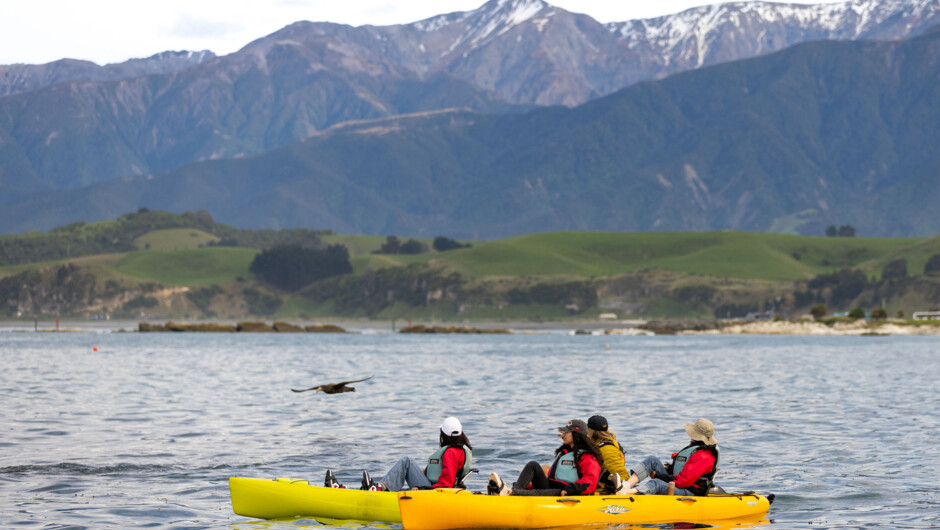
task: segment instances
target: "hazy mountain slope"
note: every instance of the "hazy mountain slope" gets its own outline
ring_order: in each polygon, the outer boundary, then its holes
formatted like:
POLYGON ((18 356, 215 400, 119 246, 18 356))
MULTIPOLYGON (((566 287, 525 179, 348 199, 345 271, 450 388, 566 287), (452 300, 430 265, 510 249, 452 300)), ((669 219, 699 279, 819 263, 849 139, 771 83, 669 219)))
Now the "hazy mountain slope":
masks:
POLYGON ((699 8, 657 19, 605 25, 538 0, 491 0, 476 10, 443 15, 410 24, 383 27, 299 22, 249 44, 236 53, 220 58, 170 53, 105 67, 65 60, 47 65, 0 67, 0 85, 23 92, 0 98, 0 192, 7 194, 84 186, 118 177, 157 173, 195 161, 250 156, 289 143, 340 122, 459 107, 486 112, 511 112, 509 103, 575 105, 636 82, 722 61, 760 54, 807 40, 822 38, 895 38, 917 34, 940 17, 940 0, 875 1, 859 0, 813 7, 763 3, 738 3, 699 8))
POLYGON ((581 229, 626 231, 727 229, 764 231, 783 226, 818 235, 827 224, 853 224, 861 235, 932 235, 940 230, 935 214, 940 172, 940 160, 934 148, 940 136, 940 31, 905 42, 822 42, 805 44, 771 55, 684 73, 661 81, 643 83, 577 108, 544 108, 521 115, 483 115, 470 112, 443 112, 340 126, 255 158, 198 163, 152 177, 118 180, 75 192, 36 195, 0 213, 0 225, 10 232, 22 230, 21 220, 43 211, 42 226, 60 225, 70 219, 105 219, 141 206, 177 211, 206 207, 217 220, 242 226, 331 228, 346 233, 495 237, 536 231, 581 229))
POLYGON ((0 65, 0 96, 29 92, 67 81, 112 81, 135 78, 150 75, 169 73, 196 65, 215 57, 211 51, 204 50, 199 52, 185 51, 166 51, 147 58, 131 59, 124 62, 100 66, 92 62, 72 59, 64 59, 44 64, 22 64, 0 65))
MULTIPOLYGON (((197 160, 238 157, 258 153, 299 139, 338 122, 450 107, 465 107, 498 112, 509 108, 494 97, 449 74, 437 74, 420 80, 411 72, 355 46, 337 48, 329 36, 301 31, 308 24, 299 24, 249 45, 240 52, 182 71, 108 83, 71 82, 28 93, 0 98, 0 138, 10 139, 0 144, 0 189, 29 191, 45 188, 63 188, 86 185, 125 175, 140 175, 169 169, 197 160)), ((352 28, 336 26, 338 32, 352 28)))

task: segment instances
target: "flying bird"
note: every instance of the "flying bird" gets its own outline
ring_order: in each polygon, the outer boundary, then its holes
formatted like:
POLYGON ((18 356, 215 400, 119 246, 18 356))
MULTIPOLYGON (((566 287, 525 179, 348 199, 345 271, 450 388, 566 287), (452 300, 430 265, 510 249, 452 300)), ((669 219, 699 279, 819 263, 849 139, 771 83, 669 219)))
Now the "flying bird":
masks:
POLYGON ((374 377, 375 376, 369 376, 369 377, 362 379, 350 381, 346 381, 337 383, 323 384, 309 388, 299 390, 291 388, 291 391, 299 393, 312 390, 318 392, 322 392, 326 394, 332 394, 348 392, 354 392, 356 388, 345 386, 349 384, 365 381, 374 377))

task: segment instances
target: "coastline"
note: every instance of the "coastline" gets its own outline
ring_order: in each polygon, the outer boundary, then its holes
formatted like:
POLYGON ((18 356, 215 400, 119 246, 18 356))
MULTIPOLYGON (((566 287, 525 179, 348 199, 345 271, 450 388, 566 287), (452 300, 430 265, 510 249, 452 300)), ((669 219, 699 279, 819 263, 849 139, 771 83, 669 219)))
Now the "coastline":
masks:
MULTIPOLYGON (((835 322, 830 324, 808 320, 793 321, 789 320, 747 322, 735 321, 717 321, 681 320, 667 321, 624 320, 620 321, 551 322, 473 322, 447 323, 447 327, 456 328, 467 327, 482 330, 502 329, 514 334, 537 334, 542 333, 592 335, 619 335, 640 336, 663 335, 820 335, 843 336, 931 335, 940 335, 940 325, 936 323, 913 324, 909 321, 890 321, 871 323, 864 320, 835 322)), ((36 330, 30 322, 0 321, 0 332, 68 332, 105 333, 138 332, 141 323, 136 321, 70 321, 61 321, 58 331, 47 322, 41 322, 36 330)), ((328 322, 342 327, 352 333, 381 334, 398 334, 405 326, 400 324, 393 327, 392 321, 351 321, 337 320, 328 322)), ((415 321, 413 325, 439 326, 441 322, 429 323, 415 321)), ((299 326, 309 326, 323 323, 300 322, 299 326)), ((203 331, 226 332, 220 329, 203 331)))
POLYGON ((805 321, 798 322, 788 321, 767 321, 733 324, 726 325, 719 329, 709 330, 686 330, 677 332, 678 334, 723 335, 757 334, 766 335, 828 335, 861 336, 914 335, 940 335, 940 326, 928 324, 920 325, 897 324, 889 322, 873 325, 863 320, 851 322, 838 322, 830 326, 821 322, 805 321))

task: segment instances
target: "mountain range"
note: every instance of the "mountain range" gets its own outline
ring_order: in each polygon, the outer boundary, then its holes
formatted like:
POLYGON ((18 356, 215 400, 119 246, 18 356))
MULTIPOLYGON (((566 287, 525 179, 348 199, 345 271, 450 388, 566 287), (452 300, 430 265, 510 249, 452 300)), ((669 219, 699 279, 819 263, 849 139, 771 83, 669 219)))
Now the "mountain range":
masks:
POLYGON ((89 61, 70 59, 63 59, 45 64, 36 65, 26 64, 0 65, 0 96, 4 96, 37 90, 68 81, 86 81, 99 82, 129 79, 151 75, 167 74, 199 64, 217 56, 209 50, 199 52, 183 51, 167 51, 142 59, 131 59, 124 62, 101 66, 89 61))
POLYGON ((915 235, 940 228, 914 211, 900 219, 883 211, 910 194, 915 202, 934 195, 932 149, 912 149, 936 144, 935 34, 927 29, 940 21, 940 0, 860 1, 810 6, 747 2, 697 8, 671 16, 606 25, 536 0, 492 0, 475 11, 443 15, 411 24, 383 27, 297 22, 230 55, 187 54, 138 76, 132 68, 109 65, 83 78, 51 75, 56 68, 0 67, 0 190, 0 233, 43 229, 72 221, 110 218, 141 206, 178 210, 206 208, 225 223, 261 227, 307 226, 355 232, 421 234, 432 227, 465 237, 491 237, 545 229, 659 230, 678 229, 816 230, 820 223, 850 221, 876 235, 915 235), (790 48, 793 44, 820 39, 848 39, 854 42, 814 42, 790 48))

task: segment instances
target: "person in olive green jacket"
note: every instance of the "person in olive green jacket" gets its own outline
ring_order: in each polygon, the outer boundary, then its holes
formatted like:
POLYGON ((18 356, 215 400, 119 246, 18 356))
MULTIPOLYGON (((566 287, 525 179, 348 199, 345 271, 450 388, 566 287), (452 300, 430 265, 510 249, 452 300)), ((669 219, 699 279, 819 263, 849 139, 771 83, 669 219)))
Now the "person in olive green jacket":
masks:
POLYGON ((603 467, 609 474, 598 486, 604 485, 610 494, 617 493, 628 479, 630 474, 625 465, 625 456, 622 446, 617 440, 616 435, 608 430, 608 423, 605 417, 599 415, 595 415, 588 419, 588 436, 599 448, 603 457, 603 467))

